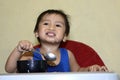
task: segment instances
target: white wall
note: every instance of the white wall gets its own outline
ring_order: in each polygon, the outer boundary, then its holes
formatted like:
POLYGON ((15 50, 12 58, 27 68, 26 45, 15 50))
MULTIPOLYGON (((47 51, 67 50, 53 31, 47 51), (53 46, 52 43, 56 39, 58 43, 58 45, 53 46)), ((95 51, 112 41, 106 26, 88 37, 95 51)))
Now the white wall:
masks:
POLYGON ((0 51, 0 73, 5 73, 4 68, 4 66, 8 56, 14 47, 17 45, 18 41, 23 40, 29 40, 35 44, 36 44, 36 40, 34 36, 33 31, 36 21, 37 16, 43 11, 49 9, 61 9, 71 16, 71 28, 70 39, 71 39, 83 42, 87 44, 96 50, 111 72, 112 71, 113 71, 120 74, 120 70, 119 68, 120 64, 119 59, 120 61, 120 47, 119 43, 120 39, 120 12, 120 1, 118 0, 0 0, 0 46, 1 44, 0 51))

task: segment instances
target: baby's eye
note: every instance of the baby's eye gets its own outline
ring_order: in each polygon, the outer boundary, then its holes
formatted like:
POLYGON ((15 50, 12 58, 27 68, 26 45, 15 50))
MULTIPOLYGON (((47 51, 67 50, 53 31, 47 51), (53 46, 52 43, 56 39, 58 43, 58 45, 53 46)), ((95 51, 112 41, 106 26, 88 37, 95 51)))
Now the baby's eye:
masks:
POLYGON ((61 27, 61 25, 57 24, 56 27, 61 27))
POLYGON ((43 25, 48 25, 48 23, 43 23, 43 25))

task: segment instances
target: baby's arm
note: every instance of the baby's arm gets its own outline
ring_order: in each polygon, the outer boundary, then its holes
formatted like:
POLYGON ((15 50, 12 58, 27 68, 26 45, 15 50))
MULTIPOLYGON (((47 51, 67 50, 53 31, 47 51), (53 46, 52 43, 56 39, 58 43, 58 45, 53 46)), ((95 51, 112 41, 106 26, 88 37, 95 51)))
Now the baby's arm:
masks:
POLYGON ((72 52, 68 50, 69 58, 70 66, 71 72, 78 72, 80 68, 80 67, 77 62, 72 52))
POLYGON ((6 72, 11 73, 13 73, 17 71, 17 61, 20 60, 21 57, 23 53, 27 51, 31 51, 33 48, 33 46, 31 42, 24 40, 22 41, 20 41, 17 46, 18 47, 14 47, 16 48, 12 51, 7 60, 5 67, 6 72))

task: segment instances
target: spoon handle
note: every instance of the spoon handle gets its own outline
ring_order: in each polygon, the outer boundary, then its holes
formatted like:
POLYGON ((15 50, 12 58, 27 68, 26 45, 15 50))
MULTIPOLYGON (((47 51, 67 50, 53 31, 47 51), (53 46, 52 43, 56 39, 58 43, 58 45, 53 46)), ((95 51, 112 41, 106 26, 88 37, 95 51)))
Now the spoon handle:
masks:
POLYGON ((32 49, 32 51, 31 51, 34 56, 34 57, 39 58, 39 56, 33 54, 35 53, 40 54, 42 57, 42 55, 38 50, 32 49))
POLYGON ((32 49, 32 52, 36 52, 36 53, 40 54, 40 52, 34 49, 32 49))

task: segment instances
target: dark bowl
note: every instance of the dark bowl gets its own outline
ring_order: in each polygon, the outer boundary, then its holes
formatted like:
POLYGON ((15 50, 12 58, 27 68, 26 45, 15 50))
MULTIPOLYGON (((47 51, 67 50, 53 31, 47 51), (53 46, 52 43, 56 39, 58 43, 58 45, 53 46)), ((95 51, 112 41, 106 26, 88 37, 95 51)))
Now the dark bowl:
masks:
POLYGON ((44 60, 19 60, 21 61, 17 61, 17 69, 18 73, 33 73, 42 72, 46 72, 47 70, 47 62, 44 60))

